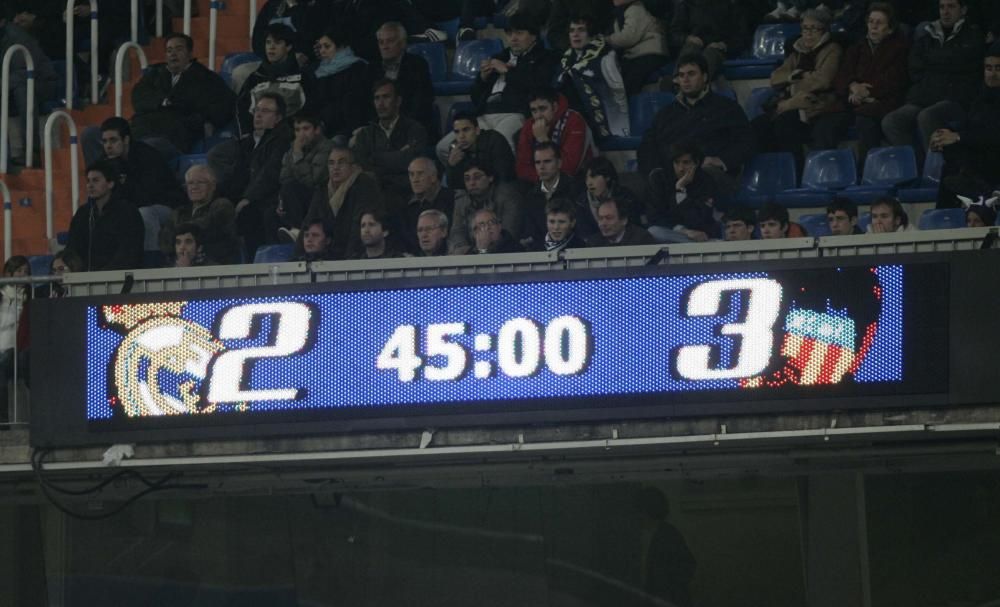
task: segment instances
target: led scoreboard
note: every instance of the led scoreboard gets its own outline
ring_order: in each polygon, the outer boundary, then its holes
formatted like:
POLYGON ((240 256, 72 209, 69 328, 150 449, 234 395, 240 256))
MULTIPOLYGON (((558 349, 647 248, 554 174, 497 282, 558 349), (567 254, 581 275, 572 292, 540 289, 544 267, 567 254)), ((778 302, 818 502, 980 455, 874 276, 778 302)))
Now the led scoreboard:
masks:
POLYGON ((599 419, 850 407, 852 400, 947 391, 947 327, 921 320, 948 308, 947 297, 926 295, 948 280, 948 264, 824 265, 820 267, 776 266, 761 270, 679 274, 658 268, 611 272, 492 276, 463 279, 362 283, 331 283, 252 291, 244 290, 63 300, 67 331, 59 331, 56 347, 79 347, 78 361, 50 391, 83 388, 75 419, 54 424, 72 426, 82 442, 110 433, 167 429, 178 436, 218 436, 223 428, 308 432, 326 427, 346 429, 406 427, 420 419, 466 424, 494 421, 599 419))

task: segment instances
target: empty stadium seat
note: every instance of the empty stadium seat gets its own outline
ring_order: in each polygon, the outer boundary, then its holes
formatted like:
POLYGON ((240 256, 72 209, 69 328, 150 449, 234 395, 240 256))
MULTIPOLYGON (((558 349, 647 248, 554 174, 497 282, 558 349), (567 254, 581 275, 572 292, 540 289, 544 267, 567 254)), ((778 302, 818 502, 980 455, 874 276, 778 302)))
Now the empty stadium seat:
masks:
POLYGON ((737 204, 754 208, 758 208, 766 203, 774 201, 778 193, 795 188, 797 178, 794 157, 789 153, 766 153, 755 156, 743 169, 741 188, 736 198, 737 204))
POLYGON ((755 32, 749 58, 729 60, 724 63, 724 74, 729 80, 770 78, 771 71, 785 59, 785 50, 788 42, 801 34, 801 26, 797 23, 790 24, 767 24, 759 26, 755 32))
POLYGON ((458 45, 454 58, 451 75, 447 81, 435 84, 435 93, 439 95, 463 95, 469 93, 475 79, 479 74, 481 62, 500 52, 503 47, 501 41, 497 39, 485 39, 463 42, 458 45))
POLYGON ((240 52, 227 54, 224 59, 219 74, 228 86, 232 87, 233 72, 238 66, 254 62, 260 63, 261 59, 252 52, 240 52))
POLYGON ((439 83, 447 81, 447 59, 445 49, 443 45, 439 43, 416 43, 408 45, 406 52, 420 56, 428 63, 431 79, 435 86, 439 83))
POLYGON ((957 208, 951 208, 949 209, 931 209, 924 211, 920 218, 918 226, 920 230, 932 230, 962 228, 966 227, 965 209, 957 208))
POLYGON ((857 180, 857 170, 853 152, 848 149, 814 151, 808 155, 803 172, 801 188, 783 192, 776 195, 776 202, 789 207, 810 207, 827 205, 840 190, 856 184, 857 180))
POLYGON ((183 177, 191 166, 202 164, 207 164, 207 153, 195 153, 193 154, 182 155, 177 158, 176 173, 179 179, 183 179, 183 177))
POLYGON ((457 39, 460 23, 459 17, 445 21, 435 22, 435 28, 446 32, 449 41, 456 41, 457 39))
POLYGON ((929 202, 937 199, 944 162, 943 153, 931 151, 926 154, 922 177, 919 183, 912 187, 900 189, 897 194, 901 202, 908 203, 929 202))
POLYGON ((630 137, 616 136, 606 138, 600 141, 599 146, 602 151, 612 151, 637 150, 643 136, 652 126, 656 116, 659 111, 674 101, 674 94, 667 92, 645 92, 632 96, 629 101, 630 137))
POLYGON ((914 184, 918 178, 915 153, 911 146, 896 146, 871 149, 868 153, 864 166, 861 185, 847 187, 843 194, 857 204, 869 204, 879 198, 887 196, 894 196, 900 187, 914 184))
POLYGON ((871 223, 871 213, 864 213, 859 215, 857 226, 860 231, 864 233, 867 232, 871 223))
POLYGON ((805 214, 800 216, 797 221, 806 231, 809 236, 817 238, 831 235, 828 221, 825 213, 817 213, 813 214, 805 214))
POLYGON ((744 109, 748 119, 751 120, 763 114, 764 112, 763 108, 766 102, 774 96, 776 91, 771 86, 754 88, 747 99, 744 109))
POLYGON ((265 245, 260 247, 256 250, 253 263, 279 263, 291 260, 294 253, 294 244, 277 244, 273 245, 265 245))

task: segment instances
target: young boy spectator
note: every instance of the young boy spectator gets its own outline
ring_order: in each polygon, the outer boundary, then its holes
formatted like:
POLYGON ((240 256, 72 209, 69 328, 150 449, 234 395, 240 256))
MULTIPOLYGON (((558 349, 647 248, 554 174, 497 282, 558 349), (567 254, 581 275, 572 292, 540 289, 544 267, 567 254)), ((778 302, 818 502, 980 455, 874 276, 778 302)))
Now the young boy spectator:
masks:
POLYGON ((282 159, 279 181, 282 186, 294 181, 313 190, 327 181, 327 159, 333 143, 323 135, 323 123, 316 114, 300 112, 293 117, 294 137, 290 147, 282 159))
POLYGON ((747 241, 752 240, 757 221, 755 214, 751 209, 744 207, 734 207, 728 211, 723 217, 722 221, 724 228, 724 241, 747 241))
POLYGON ((181 268, 214 265, 214 261, 205 257, 203 243, 203 235, 200 227, 192 223, 185 223, 177 226, 174 230, 174 262, 173 267, 181 268))
POLYGON ((537 243, 542 240, 546 231, 544 210, 548 202, 554 198, 567 198, 573 200, 578 190, 578 182, 575 177, 564 174, 561 169, 560 149, 552 141, 537 145, 533 152, 535 171, 538 176, 538 182, 525 194, 524 217, 524 225, 519 235, 523 241, 530 239, 537 243))
POLYGON ((715 200, 719 197, 714 182, 707 176, 701 166, 704 154, 694 142, 680 142, 674 145, 671 153, 675 185, 662 199, 654 200, 648 215, 650 226, 649 231, 659 242, 695 241, 702 242, 722 237, 714 215, 715 200))
POLYGON ((827 208, 826 212, 827 216, 827 221, 832 236, 862 234, 861 230, 857 227, 858 219, 858 212, 856 204, 852 201, 846 198, 840 197, 836 197, 827 208))
POLYGON ((602 139, 611 136, 627 136, 630 131, 628 101, 616 51, 599 34, 591 17, 584 15, 576 15, 571 18, 569 24, 569 47, 561 57, 559 74, 557 80, 560 91, 567 95, 571 107, 583 114, 596 137, 602 139))
POLYGON ((976 203, 970 204, 966 207, 966 224, 968 228, 987 227, 991 227, 996 224, 997 216, 995 208, 997 198, 992 198, 985 201, 981 204, 976 203))
POLYGON ((309 262, 327 260, 336 258, 331 250, 333 244, 331 227, 318 216, 307 220, 303 223, 301 229, 292 231, 296 235, 293 260, 309 262))
POLYGON ((898 199, 891 197, 877 199, 870 207, 871 223, 868 228, 868 233, 884 233, 903 232, 912 230, 907 215, 898 199))
POLYGON ((446 166, 449 186, 459 189, 464 188, 464 173, 471 164, 486 164, 491 167, 496 178, 501 181, 509 181, 515 179, 515 158, 507 139, 497 131, 489 129, 481 129, 475 115, 469 112, 459 112, 455 117, 453 123, 454 140, 441 162, 446 166))
POLYGON ((581 248, 586 246, 586 242, 576 231, 576 205, 570 200, 563 198, 554 198, 545 205, 547 230, 544 240, 533 244, 530 250, 556 252, 571 248, 581 248))
POLYGON ((269 91, 280 94, 285 100, 287 116, 295 115, 306 103, 306 93, 299 64, 293 51, 296 32, 287 25, 276 23, 267 27, 264 59, 254 72, 250 74, 244 82, 237 97, 236 112, 240 133, 248 133, 252 128, 252 113, 256 102, 262 93, 269 91))
POLYGON ((534 168, 533 151, 541 144, 550 142, 559 147, 561 162, 561 171, 570 176, 578 174, 582 166, 596 154, 591 132, 581 114, 568 108, 568 99, 548 86, 534 90, 529 97, 529 108, 532 119, 525 122, 520 133, 517 151, 517 178, 532 183, 538 182, 539 177, 534 168))
POLYGON ((806 233, 802 226, 794 222, 791 222, 787 208, 773 203, 765 203, 758 212, 757 223, 760 230, 761 239, 798 238, 805 237, 806 233))
POLYGON ((646 8, 642 0, 612 0, 614 6, 613 33, 606 37, 607 42, 620 53, 620 63, 626 91, 631 96, 640 93, 648 76, 665 65, 668 62, 666 40, 661 23, 646 8))

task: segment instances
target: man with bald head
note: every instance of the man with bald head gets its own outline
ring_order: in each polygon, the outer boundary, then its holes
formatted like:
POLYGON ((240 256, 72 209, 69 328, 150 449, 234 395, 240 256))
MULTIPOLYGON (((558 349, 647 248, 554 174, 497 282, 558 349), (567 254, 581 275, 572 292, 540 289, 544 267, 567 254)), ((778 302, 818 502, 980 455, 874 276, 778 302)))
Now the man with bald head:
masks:
POLYGON ((402 229, 408 250, 417 254, 420 250, 416 230, 418 219, 424 211, 434 209, 443 212, 449 219, 453 218, 456 201, 463 205, 468 205, 467 194, 463 191, 443 187, 440 181, 438 166, 430 157, 420 156, 411 161, 408 168, 408 174, 411 194, 407 201, 404 217, 405 224, 402 229))

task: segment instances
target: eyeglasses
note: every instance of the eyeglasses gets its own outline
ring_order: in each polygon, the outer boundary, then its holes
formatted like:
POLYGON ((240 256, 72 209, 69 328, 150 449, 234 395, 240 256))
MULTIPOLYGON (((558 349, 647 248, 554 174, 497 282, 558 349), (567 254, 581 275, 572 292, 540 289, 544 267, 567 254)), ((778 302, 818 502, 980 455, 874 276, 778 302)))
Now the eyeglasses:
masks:
POLYGON ((802 26, 801 29, 804 32, 811 32, 813 33, 825 31, 825 27, 819 26, 802 26))
POLYGON ((473 227, 475 231, 480 231, 488 229, 499 224, 499 222, 495 219, 491 219, 481 222, 477 222, 473 227))

